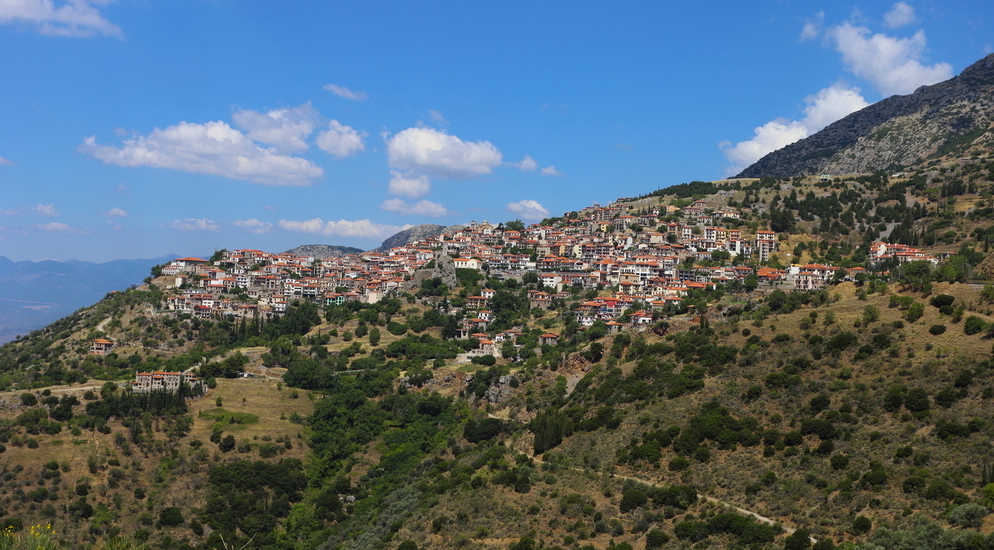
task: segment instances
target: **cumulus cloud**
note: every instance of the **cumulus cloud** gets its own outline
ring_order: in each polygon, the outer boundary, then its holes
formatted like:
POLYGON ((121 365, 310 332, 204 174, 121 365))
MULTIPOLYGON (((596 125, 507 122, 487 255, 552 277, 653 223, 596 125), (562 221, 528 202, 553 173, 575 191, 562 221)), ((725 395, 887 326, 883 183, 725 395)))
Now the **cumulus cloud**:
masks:
POLYGON ((172 228, 183 231, 204 231, 219 232, 221 227, 212 220, 200 218, 202 219, 191 219, 175 220, 168 225, 172 228))
POLYGON ((347 220, 331 221, 326 222, 319 218, 315 218, 310 220, 302 221, 280 220, 277 225, 280 229, 329 236, 349 237, 373 239, 382 239, 413 226, 409 224, 402 226, 397 226, 374 223, 368 219, 351 221, 347 220))
POLYGON ((263 222, 255 218, 245 220, 237 220, 233 222, 234 226, 242 228, 256 234, 263 234, 271 232, 275 224, 263 222))
POLYGON ((128 167, 142 166, 174 169, 188 172, 215 175, 267 185, 309 185, 325 171, 306 159, 279 154, 276 150, 258 146, 250 139, 224 122, 215 121, 201 124, 183 122, 163 129, 156 128, 148 135, 125 140, 121 148, 96 143, 95 135, 85 138, 78 151, 91 155, 105 163, 128 167))
POLYGON ((540 170, 540 173, 545 176, 562 176, 563 174, 559 171, 552 164, 540 170))
POLYGON ((363 151, 365 147, 363 139, 368 135, 364 132, 358 131, 335 120, 330 121, 328 129, 320 133, 316 139, 316 143, 319 148, 337 158, 342 158, 353 155, 358 152, 363 151))
POLYGON ((3 157, 0 157, 0 165, 12 165, 15 163, 3 157))
POLYGON ((389 190, 390 194, 405 196, 411 198, 419 198, 425 196, 430 190, 430 180, 428 176, 424 175, 418 175, 411 172, 404 173, 395 170, 391 170, 391 179, 389 185, 389 190))
POLYGON ((96 6, 113 0, 71 0, 57 4, 52 0, 0 0, 0 24, 23 24, 35 27, 41 34, 70 37, 88 37, 96 35, 122 37, 121 29, 104 18, 96 6))
POLYGON ((824 12, 819 12, 811 19, 807 20, 802 28, 800 39, 802 41, 812 40, 820 35, 824 19, 824 12))
POLYGON ((343 98, 355 101, 363 101, 368 97, 365 91, 353 91, 346 87, 333 84, 328 84, 322 87, 325 90, 330 91, 336 95, 343 98))
POLYGON ((235 124, 247 132, 246 137, 252 140, 274 146, 280 151, 289 152, 297 152, 309 149, 304 139, 311 134, 320 121, 320 114, 309 102, 297 107, 277 109, 264 113, 252 110, 242 110, 234 112, 232 117, 235 124))
POLYGON ((853 112, 870 105, 863 97, 859 88, 849 86, 845 84, 838 83, 828 88, 823 89, 811 96, 805 97, 806 108, 804 109, 805 117, 802 121, 809 133, 813 133, 853 112))
POLYGON ((429 175, 456 178, 469 178, 490 173, 497 166, 501 165, 502 153, 488 141, 467 142, 447 133, 429 128, 407 128, 389 139, 387 144, 388 162, 392 168, 404 170, 413 170, 429 175))
POLYGON ((523 171, 533 171, 537 169, 538 165, 536 161, 531 157, 529 155, 525 155, 524 159, 519 162, 513 163, 509 163, 510 165, 523 171))
POLYGON ((120 208, 116 207, 101 213, 101 216, 111 218, 127 218, 128 216, 127 212, 120 208))
POLYGON ((916 15, 914 7, 904 2, 897 2, 892 7, 884 16, 884 25, 890 28, 896 28, 913 23, 916 19, 916 15))
POLYGON ((432 217, 439 217, 452 214, 443 205, 427 200, 421 200, 413 204, 408 203, 404 200, 395 198, 387 200, 380 205, 381 209, 389 211, 412 215, 420 215, 432 217))
POLYGON ((534 200, 527 199, 507 204, 507 209, 511 212, 523 219, 530 220, 540 220, 549 217, 549 210, 534 200))
POLYGON ((733 144, 727 140, 718 145, 732 164, 727 170, 730 175, 735 174, 767 154, 808 136, 820 130, 829 124, 868 105, 858 89, 842 84, 836 84, 805 98, 806 108, 804 109, 805 117, 799 120, 776 119, 756 128, 752 139, 733 144))
POLYGON ((71 234, 82 234, 86 232, 72 227, 66 224, 57 222, 50 222, 51 223, 37 225, 34 227, 47 232, 51 232, 71 234))
POLYGON ((884 96, 912 93, 918 86, 933 84, 950 78, 954 75, 949 63, 923 64, 921 60, 926 47, 925 31, 919 30, 910 38, 898 38, 881 34, 872 34, 868 28, 847 22, 829 29, 825 34, 842 55, 843 62, 853 74, 870 82, 884 96))

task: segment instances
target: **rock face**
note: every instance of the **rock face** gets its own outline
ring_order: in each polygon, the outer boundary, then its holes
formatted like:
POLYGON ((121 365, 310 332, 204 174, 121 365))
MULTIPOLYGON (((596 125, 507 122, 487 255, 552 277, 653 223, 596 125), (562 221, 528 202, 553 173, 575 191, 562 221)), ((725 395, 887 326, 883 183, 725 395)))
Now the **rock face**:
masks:
POLYGON ((411 279, 401 284, 397 289, 401 292, 415 292, 420 289, 424 280, 432 278, 440 278, 445 285, 450 289, 454 289, 458 286, 458 282, 453 259, 446 254, 437 254, 432 268, 423 268, 415 271, 411 279))
POLYGON ((964 154, 978 148, 990 150, 994 141, 992 126, 994 119, 994 53, 966 68, 959 76, 934 85, 921 87, 911 94, 890 97, 847 116, 811 136, 768 154, 736 176, 744 178, 767 177, 786 177, 827 173, 834 175, 900 169, 930 158, 964 154))
POLYGON ((401 231, 383 241, 380 247, 372 250, 376 252, 385 252, 394 247, 402 246, 415 241, 437 236, 444 233, 450 233, 463 229, 463 225, 445 226, 434 224, 421 224, 401 231))
POLYGON ((288 253, 306 257, 313 257, 317 259, 322 259, 330 257, 338 257, 348 255, 355 255, 364 252, 361 248, 334 245, 314 244, 309 244, 296 247, 285 252, 288 253))

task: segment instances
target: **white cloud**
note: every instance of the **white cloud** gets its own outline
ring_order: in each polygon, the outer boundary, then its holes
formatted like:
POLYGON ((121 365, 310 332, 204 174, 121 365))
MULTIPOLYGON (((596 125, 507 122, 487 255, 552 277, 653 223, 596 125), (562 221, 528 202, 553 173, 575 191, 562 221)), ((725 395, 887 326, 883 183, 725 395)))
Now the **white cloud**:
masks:
POLYGON ((410 227, 412 225, 397 226, 380 224, 372 222, 368 219, 352 221, 347 220, 331 221, 325 222, 318 217, 310 220, 302 221, 280 220, 277 224, 281 229, 328 236, 336 236, 375 239, 385 238, 410 227))
POLYGON ((800 39, 802 41, 812 40, 820 35, 824 19, 824 12, 819 12, 815 14, 814 18, 807 20, 802 28, 800 39))
POLYGON ((846 22, 828 29, 826 35, 835 45, 848 69, 855 75, 868 81, 884 96, 910 93, 920 86, 936 83, 953 77, 952 67, 947 63, 937 63, 933 65, 922 65, 921 58, 926 46, 925 31, 919 30, 911 38, 897 38, 878 33, 872 35, 868 28, 846 22))
POLYGON ((497 166, 501 165, 502 153, 488 141, 467 142, 447 133, 429 128, 409 128, 400 132, 388 140, 388 161, 391 167, 403 170, 414 170, 430 175, 457 178, 469 178, 490 173, 497 166))
POLYGON ((168 225, 172 228, 183 231, 205 231, 220 232, 220 226, 213 221, 208 219, 184 219, 182 220, 175 220, 168 225))
POLYGON ((6 210, 0 209, 0 215, 23 215, 30 214, 49 217, 55 217, 60 214, 53 204, 39 204, 31 207, 19 206, 6 210))
POLYGON ((411 172, 404 173, 395 170, 391 170, 391 179, 389 185, 389 190, 390 194, 405 196, 411 198, 419 198, 425 196, 430 190, 430 180, 428 176, 424 175, 418 175, 411 172))
POLYGON ((387 200, 380 205, 381 209, 389 211, 412 215, 420 215, 432 217, 439 217, 452 214, 443 205, 427 200, 421 200, 414 204, 410 204, 403 200, 395 198, 387 200))
POLYGON ((116 188, 116 191, 127 196, 131 196, 130 190, 126 184, 122 183, 123 184, 119 184, 116 188))
POLYGON ((353 155, 358 152, 365 150, 363 139, 368 135, 364 132, 360 132, 335 120, 330 121, 328 129, 320 133, 316 139, 316 143, 319 148, 337 158, 342 158, 353 155))
POLYGON ((355 101, 363 101, 368 97, 365 91, 353 91, 346 87, 333 84, 328 84, 322 87, 325 90, 330 91, 336 95, 343 98, 355 101))
POLYGON ((35 26, 41 34, 70 37, 86 37, 98 35, 122 37, 121 29, 104 18, 95 5, 106 4, 113 0, 69 0, 58 5, 52 0, 1 0, 0 5, 0 24, 25 24, 35 26))
POLYGON ((896 28, 916 22, 916 15, 914 7, 904 2, 897 2, 892 7, 884 16, 884 25, 890 28, 896 28))
POLYGON ((804 110, 805 116, 802 122, 809 133, 814 133, 822 129, 829 124, 869 105, 858 88, 839 83, 824 89, 805 99, 806 106, 804 110))
POLYGON ((429 118, 436 123, 446 125, 450 123, 444 116, 442 112, 434 109, 429 109, 429 118))
POLYGON ((55 217, 59 215, 59 213, 53 204, 36 204, 36 206, 32 208, 33 212, 39 215, 44 216, 51 217, 55 217))
POLYGON ((267 185, 309 185, 324 173, 322 169, 306 159, 278 154, 275 150, 260 147, 240 132, 220 121, 201 124, 183 122, 163 129, 156 128, 148 135, 126 140, 121 148, 97 144, 94 136, 86 137, 79 148, 80 152, 90 154, 105 163, 128 167, 143 166, 174 169, 188 172, 215 175, 267 185))
POLYGON ((808 136, 820 130, 829 124, 868 105, 858 89, 841 84, 836 84, 805 98, 806 108, 804 109, 805 117, 800 120, 775 119, 755 129, 753 138, 733 145, 728 140, 718 145, 732 164, 727 170, 730 175, 737 173, 767 154, 808 136))
POLYGON ((252 140, 274 146, 281 151, 290 152, 302 151, 309 148, 303 139, 311 134, 320 121, 320 113, 308 102, 297 107, 272 110, 266 113, 250 110, 235 111, 231 117, 236 125, 247 131, 246 137, 252 140))
POLYGON ((101 212, 101 216, 111 218, 127 218, 128 216, 127 212, 120 208, 116 207, 105 212, 101 212))
POLYGON ((12 165, 15 163, 3 157, 0 157, 0 165, 12 165))
POLYGON ((256 234, 263 234, 268 233, 273 230, 274 225, 271 223, 261 221, 255 218, 245 220, 237 220, 233 222, 234 226, 242 228, 256 234))
POLYGON ((549 210, 536 201, 527 199, 507 204, 507 209, 511 212, 523 219, 528 220, 540 220, 549 217, 549 210))
POLYGON ((82 234, 85 232, 62 223, 56 222, 51 222, 47 224, 41 224, 34 226, 43 231, 72 234, 82 234))
POLYGON ((510 165, 523 171, 533 171, 537 169, 538 165, 536 161, 531 157, 529 155, 525 155, 524 159, 519 162, 513 163, 509 163, 510 165))
POLYGON ((552 164, 540 170, 540 173, 545 176, 562 176, 563 174, 559 171, 552 164))

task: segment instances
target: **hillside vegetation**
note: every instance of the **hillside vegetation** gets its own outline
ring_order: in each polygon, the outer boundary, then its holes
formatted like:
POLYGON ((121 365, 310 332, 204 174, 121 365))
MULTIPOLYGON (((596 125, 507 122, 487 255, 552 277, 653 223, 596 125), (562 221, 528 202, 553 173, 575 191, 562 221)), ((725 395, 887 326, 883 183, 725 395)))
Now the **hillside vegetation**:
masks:
MULTIPOLYGON (((879 173, 829 179, 793 178, 683 184, 616 203, 631 215, 700 198, 744 212, 728 224, 778 232, 780 251, 763 264, 714 254, 700 264, 740 263, 755 269, 818 261, 840 268, 824 287, 800 292, 751 276, 688 289, 680 303, 655 310, 649 322, 639 323, 640 302, 620 315, 621 332, 601 320, 584 327, 576 319, 583 302, 618 290, 565 286, 547 310, 531 306, 527 292, 542 287, 537 273, 498 278, 487 272, 459 268, 452 285, 422 276, 420 290, 395 294, 377 302, 326 306, 297 300, 280 316, 234 321, 165 310, 166 276, 117 294, 0 348, 0 521, 22 537, 32 525, 54 525, 53 544, 69 548, 143 543, 156 548, 310 548, 629 549, 729 547, 772 548, 994 548, 993 360, 994 288, 986 280, 994 164, 987 157, 910 169, 900 177, 879 173), (193 370, 207 380, 207 395, 129 394, 135 372, 193 370), (457 339, 461 321, 476 313, 462 306, 485 289, 492 291, 489 335, 515 329, 494 354, 480 355, 478 337, 457 339), (871 246, 880 239, 917 247, 944 260, 870 263, 871 246), (94 337, 119 343, 106 357, 87 353, 94 337), (853 278, 844 269, 870 267, 853 278)), ((549 227, 573 223, 576 212, 542 222, 549 227)), ((664 208, 656 223, 669 222, 664 208)))

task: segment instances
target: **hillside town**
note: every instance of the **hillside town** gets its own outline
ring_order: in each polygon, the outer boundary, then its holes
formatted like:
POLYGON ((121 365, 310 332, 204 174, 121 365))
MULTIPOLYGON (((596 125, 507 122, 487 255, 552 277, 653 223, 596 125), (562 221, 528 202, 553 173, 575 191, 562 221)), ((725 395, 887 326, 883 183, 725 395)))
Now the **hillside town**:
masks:
MULTIPOLYGON (((412 275, 443 255, 451 257, 455 268, 483 270, 500 279, 535 272, 543 289, 529 292, 531 307, 548 309, 553 299, 569 296, 563 289, 574 288, 602 291, 575 310, 577 321, 585 327, 599 320, 614 321, 636 302, 647 308, 630 317, 633 324, 646 323, 669 304, 678 305, 689 290, 755 277, 756 283, 788 290, 817 290, 833 277, 855 278, 867 270, 861 266, 845 269, 819 264, 781 266, 772 261, 779 249, 778 234, 762 229, 750 234, 741 227, 739 210, 700 199, 682 208, 670 204, 638 209, 625 197, 605 207, 594 206, 555 220, 555 224, 497 224, 473 222, 459 230, 381 252, 366 252, 358 255, 320 258, 247 249, 219 251, 212 260, 179 257, 160 269, 171 282, 165 306, 169 312, 185 312, 204 319, 269 317, 282 314, 293 300, 312 301, 328 307, 352 301, 370 303, 411 290, 412 275), (728 229, 718 224, 737 225, 728 229)), ((876 242, 869 251, 872 266, 893 258, 900 262, 923 260, 936 264, 939 259, 905 245, 876 242)), ((463 307, 477 314, 464 328, 476 334, 486 330, 488 319, 487 303, 494 293, 484 289, 481 296, 466 296, 463 307)))

